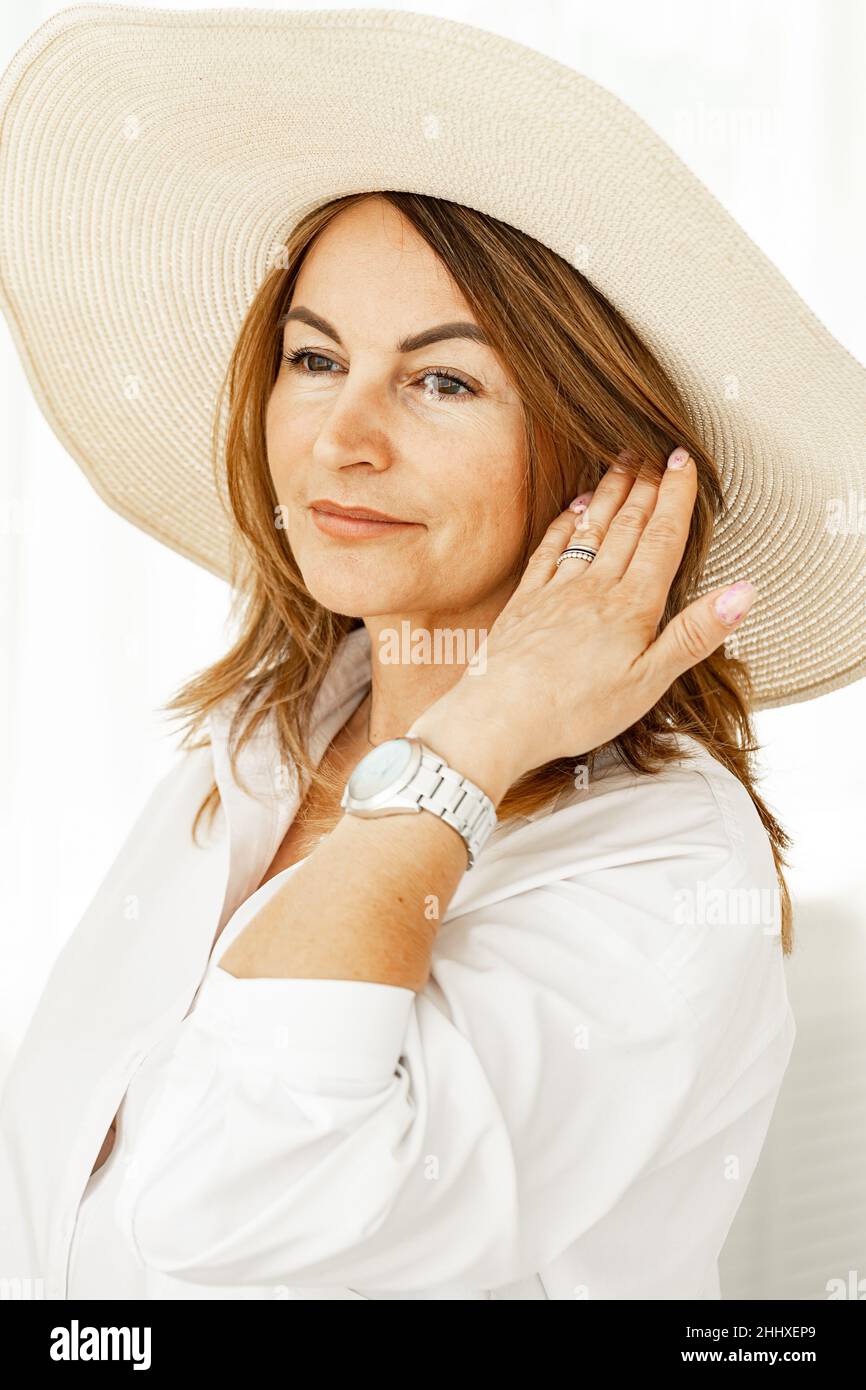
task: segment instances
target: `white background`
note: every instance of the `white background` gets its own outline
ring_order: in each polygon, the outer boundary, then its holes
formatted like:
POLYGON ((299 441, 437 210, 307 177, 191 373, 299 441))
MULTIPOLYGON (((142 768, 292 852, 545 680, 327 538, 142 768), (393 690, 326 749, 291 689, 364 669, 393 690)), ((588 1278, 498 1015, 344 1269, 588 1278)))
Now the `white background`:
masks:
MULTIPOLYGON (((175 728, 155 711, 187 678, 222 652, 228 643, 226 586, 133 528, 103 505, 50 432, 33 400, 4 322, 0 317, 0 673, 3 872, 0 876, 0 1079, 58 952, 87 906, 153 783, 174 758, 175 728)), ((470 22, 538 48, 603 83, 643 116, 708 185, 844 345, 866 362, 866 293, 862 268, 862 229, 866 220, 866 4, 856 0, 704 0, 482 3, 392 5, 470 22)), ((823 1298, 830 1277, 866 1279, 866 1024, 866 854, 864 850, 866 682, 827 696, 756 717, 766 773, 762 791, 795 839, 789 880, 795 898, 797 951, 787 968, 799 1037, 766 1149, 721 1261, 724 1297, 823 1298)), ((4 66, 37 24, 61 7, 33 3, 0 10, 0 62, 4 66)), ((307 4, 272 8, 336 9, 348 6, 307 4)))

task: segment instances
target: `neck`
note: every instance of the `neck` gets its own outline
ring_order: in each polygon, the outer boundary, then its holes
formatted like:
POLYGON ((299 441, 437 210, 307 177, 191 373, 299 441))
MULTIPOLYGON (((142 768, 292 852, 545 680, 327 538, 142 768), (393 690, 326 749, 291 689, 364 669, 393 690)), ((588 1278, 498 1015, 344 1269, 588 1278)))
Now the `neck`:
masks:
MULTIPOLYGON (((402 736, 420 715, 446 693, 461 677, 472 659, 478 652, 506 598, 500 597, 471 611, 457 614, 378 616, 364 619, 371 645, 371 688, 350 722, 354 730, 364 737, 370 746, 376 746, 388 739, 402 736)), ((467 679, 484 679, 482 674, 467 679)))

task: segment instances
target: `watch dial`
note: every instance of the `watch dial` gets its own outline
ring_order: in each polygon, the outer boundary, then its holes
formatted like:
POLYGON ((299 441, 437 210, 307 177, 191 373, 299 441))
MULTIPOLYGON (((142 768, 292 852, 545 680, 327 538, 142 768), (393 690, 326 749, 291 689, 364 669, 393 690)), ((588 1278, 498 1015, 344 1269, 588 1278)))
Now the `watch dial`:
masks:
POLYGON ((406 738, 396 738, 384 742, 365 756, 354 770, 349 780, 349 793, 353 798, 368 799, 384 789, 397 779, 406 768, 412 755, 412 744, 406 738))

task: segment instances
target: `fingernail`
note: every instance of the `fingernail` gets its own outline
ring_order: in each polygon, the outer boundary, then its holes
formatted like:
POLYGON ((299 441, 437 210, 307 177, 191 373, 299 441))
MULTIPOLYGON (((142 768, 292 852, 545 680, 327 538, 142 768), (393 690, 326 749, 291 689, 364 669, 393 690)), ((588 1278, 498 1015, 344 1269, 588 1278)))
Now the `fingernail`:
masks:
POLYGON ((672 469, 681 469, 685 467, 689 457, 688 451, 684 446, 679 446, 671 454, 667 462, 667 466, 672 469))
POLYGON ((579 514, 586 509, 595 491, 593 490, 579 494, 569 505, 569 510, 579 514))
POLYGON ((741 580, 722 592, 714 601, 714 610, 721 621, 729 625, 738 621, 749 610, 757 596, 757 588, 749 581, 741 580))

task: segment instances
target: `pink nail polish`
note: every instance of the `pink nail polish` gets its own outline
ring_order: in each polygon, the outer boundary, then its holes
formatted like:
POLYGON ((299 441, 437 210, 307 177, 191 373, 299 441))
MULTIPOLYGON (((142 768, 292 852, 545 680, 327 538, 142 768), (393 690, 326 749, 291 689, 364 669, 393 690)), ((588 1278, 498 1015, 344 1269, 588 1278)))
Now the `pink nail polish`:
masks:
POLYGON ((684 468, 688 460, 688 451, 684 446, 679 446, 673 451, 668 460, 668 467, 675 470, 684 468))
POLYGON ((582 493, 575 498, 569 505, 569 510, 579 514, 588 506, 590 500, 593 495, 594 490, 582 493))
POLYGON ((729 625, 735 623, 749 610, 757 596, 757 588, 749 581, 742 580, 727 589, 714 600, 714 610, 721 621, 729 625))

